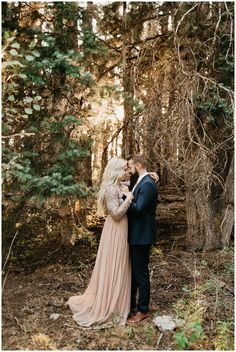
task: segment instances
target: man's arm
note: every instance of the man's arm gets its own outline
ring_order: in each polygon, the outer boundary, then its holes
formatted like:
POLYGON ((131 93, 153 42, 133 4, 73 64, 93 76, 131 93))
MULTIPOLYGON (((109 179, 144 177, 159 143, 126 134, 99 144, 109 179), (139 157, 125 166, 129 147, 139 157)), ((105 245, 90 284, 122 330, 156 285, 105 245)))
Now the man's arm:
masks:
POLYGON ((129 210, 131 214, 135 215, 139 215, 149 207, 151 203, 153 195, 153 186, 151 183, 147 182, 140 186, 138 196, 136 200, 131 203, 129 210))

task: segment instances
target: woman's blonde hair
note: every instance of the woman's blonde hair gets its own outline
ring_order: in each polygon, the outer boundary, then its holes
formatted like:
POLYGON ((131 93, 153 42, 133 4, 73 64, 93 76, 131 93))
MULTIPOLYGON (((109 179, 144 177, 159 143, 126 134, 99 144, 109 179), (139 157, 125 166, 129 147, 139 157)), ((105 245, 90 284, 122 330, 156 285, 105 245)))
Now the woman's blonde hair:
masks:
POLYGON ((104 171, 97 200, 97 215, 100 216, 104 216, 105 214, 105 194, 109 186, 113 185, 116 181, 118 177, 123 175, 124 173, 124 167, 127 163, 127 160, 117 157, 113 157, 108 162, 104 171))

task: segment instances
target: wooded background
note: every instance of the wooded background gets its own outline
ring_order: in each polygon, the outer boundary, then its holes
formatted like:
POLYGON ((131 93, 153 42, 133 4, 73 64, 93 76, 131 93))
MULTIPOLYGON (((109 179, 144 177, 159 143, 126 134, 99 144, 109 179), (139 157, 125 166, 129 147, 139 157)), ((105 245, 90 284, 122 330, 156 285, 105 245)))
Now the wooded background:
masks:
POLYGON ((7 211, 4 223, 4 244, 11 241, 19 215, 30 201, 43 205, 48 199, 56 199, 73 207, 76 200, 84 200, 80 214, 87 214, 87 197, 94 195, 107 160, 114 155, 126 156, 135 152, 147 155, 149 164, 147 169, 158 172, 160 179, 160 196, 163 187, 172 188, 172 194, 181 190, 186 198, 187 246, 196 249, 214 249, 229 243, 233 225, 233 40, 233 2, 147 2, 112 2, 107 4, 71 2, 2 2, 3 25, 3 65, 2 70, 3 92, 2 100, 3 120, 3 164, 3 204, 11 202, 11 212, 7 211))
POLYGON ((233 122, 234 54, 234 2, 54 2, 2 2, 2 242, 4 305, 4 349, 151 349, 214 349, 233 350, 233 313, 234 257, 232 249, 234 244, 234 126, 233 122), (151 311, 157 311, 159 315, 176 312, 186 322, 176 333, 159 334, 151 322, 143 327, 118 329, 110 331, 83 331, 73 326, 70 312, 66 313, 63 304, 73 293, 83 292, 88 283, 96 256, 104 219, 96 217, 96 198, 102 174, 107 161, 114 155, 125 157, 133 153, 144 153, 148 159, 148 171, 156 171, 159 176, 159 201, 157 209, 157 245, 152 249, 150 265, 151 291, 151 311))

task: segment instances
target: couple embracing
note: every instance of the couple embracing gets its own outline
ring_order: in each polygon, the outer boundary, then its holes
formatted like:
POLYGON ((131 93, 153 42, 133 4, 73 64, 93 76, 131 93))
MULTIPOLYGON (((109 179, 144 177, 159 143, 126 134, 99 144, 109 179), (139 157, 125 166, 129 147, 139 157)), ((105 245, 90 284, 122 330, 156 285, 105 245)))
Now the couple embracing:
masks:
POLYGON ((137 324, 149 317, 150 288, 149 267, 149 257, 151 245, 155 244, 156 214, 158 191, 156 184, 158 177, 156 173, 148 173, 146 169, 147 165, 146 158, 142 155, 136 154, 125 159, 114 157, 109 161, 104 171, 98 197, 98 215, 107 214, 101 236, 95 263, 89 284, 84 294, 70 297, 67 302, 73 314, 73 319, 80 325, 86 327, 98 325, 114 325, 137 324))

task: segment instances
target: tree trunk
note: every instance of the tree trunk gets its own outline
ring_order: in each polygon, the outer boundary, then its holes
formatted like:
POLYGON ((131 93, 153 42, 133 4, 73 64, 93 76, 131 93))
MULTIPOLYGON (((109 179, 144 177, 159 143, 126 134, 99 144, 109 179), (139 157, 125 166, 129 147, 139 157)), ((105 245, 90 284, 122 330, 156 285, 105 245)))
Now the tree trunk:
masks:
MULTIPOLYGON (((85 183, 86 181, 87 186, 92 186, 92 148, 91 144, 86 143, 87 148, 85 148, 89 151, 89 155, 88 155, 81 160, 82 167, 85 183)), ((93 31, 92 22, 94 9, 93 8, 93 3, 91 2, 87 2, 87 8, 82 13, 82 21, 81 25, 83 29, 91 33, 92 36, 93 31)), ((93 66, 88 63, 84 66, 86 71, 93 72, 93 66)), ((76 51, 78 47, 78 38, 76 35, 76 38, 74 50, 76 51)), ((77 27, 77 23, 78 22, 74 23, 74 31, 76 34, 77 27)), ((86 48, 87 42, 86 44, 87 38, 85 35, 85 41, 84 45, 86 48)), ((76 4, 77 10, 78 12, 78 4, 76 4)))
POLYGON ((122 156, 126 157, 129 155, 134 153, 135 149, 135 141, 134 134, 133 117, 134 119, 133 106, 134 93, 133 84, 133 65, 127 66, 127 43, 132 43, 132 35, 131 30, 127 28, 126 7, 126 2, 123 2, 123 14, 124 32, 124 36, 122 52, 123 60, 122 59, 123 75, 123 80, 124 102, 124 122, 126 125, 123 131, 122 152, 122 156))
POLYGON ((221 241, 223 246, 228 245, 229 245, 231 235, 233 230, 234 222, 234 157, 233 155, 231 162, 229 172, 226 181, 225 188, 226 186, 226 191, 223 205, 222 214, 221 219, 222 217, 221 228, 221 241))
POLYGON ((186 175, 185 179, 186 183, 186 204, 187 226, 187 232, 185 244, 186 250, 195 251, 209 251, 217 248, 221 248, 220 237, 219 233, 216 229, 215 222, 215 214, 213 210, 213 206, 209 192, 208 185, 207 172, 212 175, 212 166, 206 155, 196 162, 197 158, 198 157, 190 159, 191 170, 186 170, 186 175))

